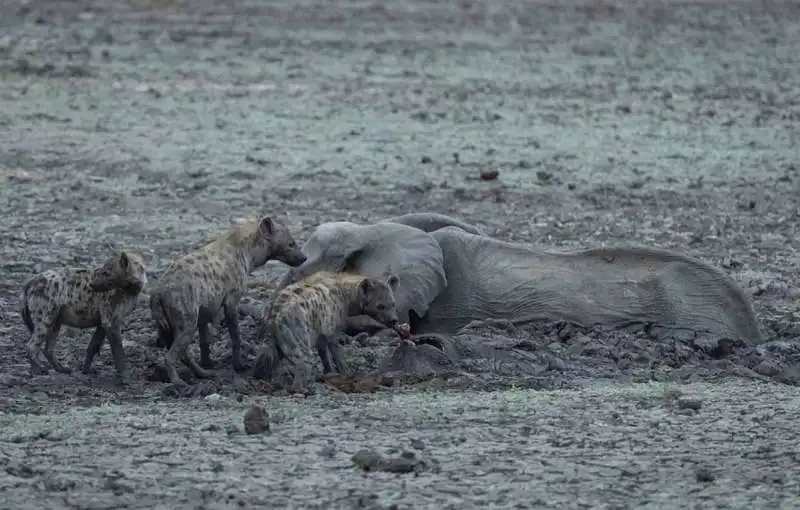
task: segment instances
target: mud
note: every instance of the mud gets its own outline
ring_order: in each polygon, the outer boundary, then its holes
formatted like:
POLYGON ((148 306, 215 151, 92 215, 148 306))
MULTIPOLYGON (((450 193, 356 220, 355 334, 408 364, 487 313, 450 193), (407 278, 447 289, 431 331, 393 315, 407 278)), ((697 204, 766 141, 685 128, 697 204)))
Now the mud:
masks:
MULTIPOLYGON (((5 508, 221 508, 229 506, 296 508, 656 507, 790 508, 800 499, 796 424, 800 414, 796 387, 800 378, 798 123, 800 119, 800 6, 779 2, 422 2, 234 2, 133 0, 5 3, 0 8, 0 228, 3 241, 0 278, 0 480, 5 508), (154 282, 172 258, 217 236, 234 216, 288 210, 299 241, 323 220, 373 221, 422 209, 454 215, 500 238, 564 250, 628 241, 679 250, 726 269, 751 296, 768 342, 752 349, 693 334, 668 338, 653 330, 611 331, 560 324, 476 324, 434 346, 401 345, 393 334, 343 339, 351 362, 365 378, 319 382, 316 394, 303 399, 232 374, 226 329, 217 327, 218 380, 199 384, 194 396, 177 398, 155 369, 160 361, 144 295, 123 334, 135 384, 117 389, 109 350, 94 360, 99 374, 30 376, 21 348, 26 335, 16 310, 24 281, 38 271, 64 264, 94 264, 121 248, 142 250, 154 282), (247 435, 241 420, 252 402, 269 412, 269 433, 247 435)), ((250 314, 266 304, 285 267, 273 262, 257 273, 241 311, 243 341, 253 342, 257 326, 250 314)), ((91 333, 63 328, 58 358, 77 368, 91 333)))

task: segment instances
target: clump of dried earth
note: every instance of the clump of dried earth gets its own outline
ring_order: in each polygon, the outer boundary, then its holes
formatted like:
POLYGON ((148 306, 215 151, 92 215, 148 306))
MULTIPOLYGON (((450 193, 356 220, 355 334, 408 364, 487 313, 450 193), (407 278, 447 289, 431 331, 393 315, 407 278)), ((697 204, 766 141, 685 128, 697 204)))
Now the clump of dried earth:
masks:
MULTIPOLYGON (((0 229, 3 241, 0 280, 0 484, 4 508, 219 508, 226 505, 269 508, 643 508, 788 508, 800 506, 798 295, 798 123, 800 119, 800 5, 787 2, 546 2, 337 1, 213 2, 209 0, 51 1, 4 2, 0 8, 0 229), (320 383, 314 396, 289 396, 230 373, 226 330, 218 327, 219 380, 201 384, 193 398, 176 398, 157 377, 158 353, 144 297, 124 336, 136 381, 128 390, 115 388, 110 352, 98 357, 99 374, 30 376, 20 346, 27 338, 16 311, 22 286, 33 273, 62 264, 94 264, 123 246, 144 252, 154 281, 172 258, 219 235, 233 215, 289 210, 299 240, 324 220, 372 221, 412 211, 438 211, 472 222, 493 236, 559 250, 631 242, 675 249, 724 268, 751 296, 768 342, 755 348, 709 342, 702 335, 663 339, 649 329, 611 332, 565 324, 474 324, 441 345, 450 356, 409 354, 400 361, 390 356, 400 341, 391 335, 347 339, 349 359, 360 372, 414 368, 413 375, 320 383), (266 409, 254 426, 242 418, 254 403, 266 409)), ((284 268, 273 262, 257 273, 241 314, 243 337, 252 343, 257 326, 250 314, 266 304, 284 268)), ((91 333, 64 329, 58 357, 76 367, 91 333)))

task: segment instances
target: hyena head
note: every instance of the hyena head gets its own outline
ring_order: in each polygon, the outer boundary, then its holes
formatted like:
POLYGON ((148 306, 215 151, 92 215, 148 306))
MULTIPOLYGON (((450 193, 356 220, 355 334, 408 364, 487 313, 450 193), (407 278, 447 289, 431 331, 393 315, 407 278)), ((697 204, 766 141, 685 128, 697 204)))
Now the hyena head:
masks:
POLYGON ((138 255, 123 251, 107 260, 102 266, 94 270, 89 285, 94 292, 105 292, 114 289, 120 289, 130 293, 140 293, 147 284, 146 269, 142 258, 138 255))
POLYGON ((257 229, 257 236, 256 249, 253 258, 253 265, 257 268, 273 258, 281 261, 292 267, 298 266, 306 262, 306 257, 300 249, 292 235, 287 224, 284 220, 269 216, 264 216, 259 221, 257 229))
POLYGON ((361 303, 362 312, 379 322, 389 327, 393 327, 399 322, 394 295, 399 285, 399 278, 395 275, 391 275, 385 282, 377 279, 369 278, 364 278, 359 284, 358 290, 361 303))

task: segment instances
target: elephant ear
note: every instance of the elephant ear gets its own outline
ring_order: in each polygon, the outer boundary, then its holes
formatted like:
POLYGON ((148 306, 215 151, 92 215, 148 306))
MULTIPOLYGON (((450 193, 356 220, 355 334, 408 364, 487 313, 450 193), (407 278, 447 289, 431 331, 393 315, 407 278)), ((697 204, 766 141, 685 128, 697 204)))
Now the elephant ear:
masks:
POLYGON ((418 229, 406 225, 390 223, 381 223, 363 226, 359 233, 359 237, 364 248, 353 266, 357 273, 376 278, 385 279, 394 274, 399 278, 398 288, 394 293, 400 320, 406 323, 409 319, 409 313, 413 310, 418 317, 422 317, 427 313, 430 303, 447 287, 447 281, 441 248, 432 236, 418 229))
POLYGON ((351 272, 378 279, 385 279, 390 275, 396 275, 400 281, 395 297, 400 321, 408 321, 411 309, 419 317, 424 316, 430 304, 447 285, 441 249, 433 237, 418 229, 403 224, 385 223, 360 225, 348 222, 332 222, 319 225, 301 249, 308 259, 303 265, 289 270, 281 287, 320 271, 351 272))

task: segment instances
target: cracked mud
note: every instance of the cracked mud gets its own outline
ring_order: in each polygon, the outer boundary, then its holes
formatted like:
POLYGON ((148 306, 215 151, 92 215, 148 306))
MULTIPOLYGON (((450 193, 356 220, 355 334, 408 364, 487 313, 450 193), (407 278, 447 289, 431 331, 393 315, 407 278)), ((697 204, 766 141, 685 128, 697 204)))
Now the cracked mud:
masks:
MULTIPOLYGON (((0 484, 3 508, 487 508, 687 508, 790 508, 800 505, 798 436, 800 367, 798 126, 800 114, 800 7, 781 2, 502 2, 231 2, 148 0, 55 2, 30 0, 0 6, 0 232, 3 238, 0 285, 0 484), (215 327, 216 380, 197 383, 192 396, 176 395, 159 375, 160 358, 144 295, 123 334, 134 383, 118 389, 108 348, 94 361, 99 373, 30 376, 21 347, 27 336, 16 311, 23 284, 33 273, 63 264, 94 265, 119 247, 142 251, 153 281, 172 259, 218 235, 234 216, 288 210, 300 241, 324 220, 368 222, 424 209, 456 216, 499 238, 563 250, 630 242, 678 250, 724 268, 751 296, 767 342, 751 349, 695 334, 665 338, 651 327, 618 332, 554 322, 516 326, 501 322, 471 325, 453 337, 404 343, 393 333, 342 339, 357 378, 326 377, 306 399, 232 373, 225 327, 215 327)), ((265 305, 286 267, 272 262, 256 273, 240 314, 243 340, 255 339, 253 313, 265 305)), ((58 358, 76 368, 92 333, 64 327, 58 358)))

